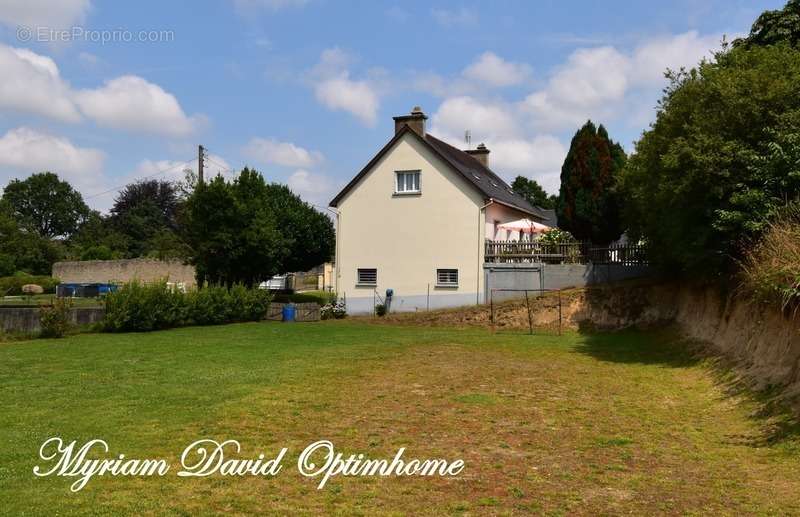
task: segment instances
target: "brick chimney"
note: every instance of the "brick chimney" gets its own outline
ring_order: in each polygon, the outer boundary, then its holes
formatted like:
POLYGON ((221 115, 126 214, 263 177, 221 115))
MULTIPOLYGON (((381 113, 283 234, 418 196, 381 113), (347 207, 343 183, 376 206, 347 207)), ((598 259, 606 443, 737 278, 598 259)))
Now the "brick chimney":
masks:
POLYGON ((397 116, 392 118, 395 122, 395 135, 406 125, 407 125, 418 134, 423 137, 425 136, 425 121, 427 117, 419 106, 415 106, 409 115, 397 116))
POLYGON ((489 166, 488 161, 488 157, 490 150, 486 147, 484 143, 480 143, 475 150, 466 150, 465 152, 473 157, 477 160, 483 165, 488 168, 489 166))

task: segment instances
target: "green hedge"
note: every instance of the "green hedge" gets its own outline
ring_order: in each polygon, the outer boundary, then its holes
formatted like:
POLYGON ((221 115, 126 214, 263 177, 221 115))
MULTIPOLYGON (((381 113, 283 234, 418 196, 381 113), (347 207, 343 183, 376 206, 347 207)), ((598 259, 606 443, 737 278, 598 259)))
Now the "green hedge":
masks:
POLYGON ((44 290, 45 295, 55 293, 55 289, 59 282, 58 279, 47 276, 40 276, 18 273, 12 276, 0 277, 0 296, 22 295, 22 286, 28 284, 35 284, 41 286, 44 290))
POLYGON ((322 306, 331 303, 336 298, 335 294, 321 291, 314 291, 310 292, 290 294, 278 294, 273 297, 273 301, 277 303, 317 303, 322 306))
POLYGON ((189 325, 213 325, 246 321, 257 321, 265 317, 271 299, 268 291, 235 286, 230 289, 223 287, 208 287, 201 290, 185 293, 169 288, 165 283, 145 284, 134 282, 125 285, 105 298, 106 313, 103 322, 103 329, 108 332, 150 331, 189 325))

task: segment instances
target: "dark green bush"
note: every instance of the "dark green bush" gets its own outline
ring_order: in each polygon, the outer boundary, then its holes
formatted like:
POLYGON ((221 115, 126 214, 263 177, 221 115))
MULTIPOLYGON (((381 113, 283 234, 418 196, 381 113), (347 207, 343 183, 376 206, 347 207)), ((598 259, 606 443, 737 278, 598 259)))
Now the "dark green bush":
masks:
POLYGON ((162 329, 186 325, 214 325, 235 322, 261 320, 267 312, 270 301, 269 291, 246 288, 238 285, 231 288, 213 286, 187 293, 168 288, 165 283, 145 285, 133 282, 106 296, 106 313, 103 326, 104 330, 111 332, 146 331, 162 329))
POLYGON ((109 332, 150 331, 180 326, 186 323, 188 313, 186 295, 170 288, 165 283, 147 284, 142 284, 138 282, 132 282, 123 286, 116 291, 107 295, 105 301, 104 329, 109 332))
POLYGON ((72 325, 69 318, 70 301, 65 299, 56 299, 52 306, 41 307, 40 311, 41 337, 48 338, 60 338, 64 336, 72 325))
POLYGON ((55 293, 55 289, 59 282, 58 279, 47 276, 31 275, 24 273, 18 273, 12 276, 0 277, 0 296, 5 296, 22 295, 21 289, 23 285, 30 284, 35 284, 41 286, 44 290, 45 295, 55 293))
POLYGON ((228 290, 223 287, 206 287, 206 288, 193 292, 187 295, 189 310, 189 315, 192 322, 197 325, 216 325, 225 323, 233 320, 234 310, 231 306, 230 302, 233 297, 229 296, 228 290))
POLYGON ((287 294, 278 294, 274 296, 273 301, 277 303, 318 303, 320 306, 332 303, 335 299, 335 294, 319 291, 312 291, 314 292, 287 294))

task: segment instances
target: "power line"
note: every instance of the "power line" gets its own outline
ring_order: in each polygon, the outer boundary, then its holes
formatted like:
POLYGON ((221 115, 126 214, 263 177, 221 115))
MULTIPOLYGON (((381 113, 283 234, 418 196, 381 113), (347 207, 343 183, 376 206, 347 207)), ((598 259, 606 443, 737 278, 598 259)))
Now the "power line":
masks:
MULTIPOLYGON (((142 177, 135 180, 132 182, 137 182, 145 180, 165 173, 178 167, 187 165, 191 163, 194 159, 190 159, 161 170, 147 176, 142 177)), ((92 195, 84 198, 86 200, 91 199, 113 192, 118 191, 126 187, 129 183, 128 184, 112 188, 108 190, 98 193, 92 195)))
POLYGON ((215 164, 221 168, 222 172, 229 173, 234 173, 235 171, 218 162, 209 156, 206 156, 206 159, 210 162, 215 164))

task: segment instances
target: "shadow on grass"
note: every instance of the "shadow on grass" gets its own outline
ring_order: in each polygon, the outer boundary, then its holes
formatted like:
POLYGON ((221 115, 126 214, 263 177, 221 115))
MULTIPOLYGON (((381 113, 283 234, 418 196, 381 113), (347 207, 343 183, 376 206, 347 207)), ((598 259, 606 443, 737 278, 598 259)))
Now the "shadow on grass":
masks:
POLYGON ((703 344, 680 337, 676 330, 667 328, 647 331, 629 330, 613 332, 603 332, 583 327, 580 331, 583 339, 575 348, 577 352, 588 355, 601 361, 628 364, 660 365, 673 368, 684 368, 701 366, 711 373, 715 384, 722 392, 727 400, 747 406, 749 418, 758 424, 759 433, 744 435, 727 435, 728 443, 755 447, 776 446, 794 454, 800 454, 800 415, 791 409, 793 405, 779 386, 759 390, 753 380, 745 375, 741 367, 714 354, 703 344))
POLYGON ((634 330, 628 330, 613 332, 603 332, 590 328, 583 327, 579 329, 583 339, 576 347, 576 351, 590 356, 602 361, 619 363, 652 365, 659 364, 668 367, 682 368, 696 365, 704 359, 690 348, 685 346, 675 346, 677 339, 675 333, 668 329, 647 332, 634 330))

